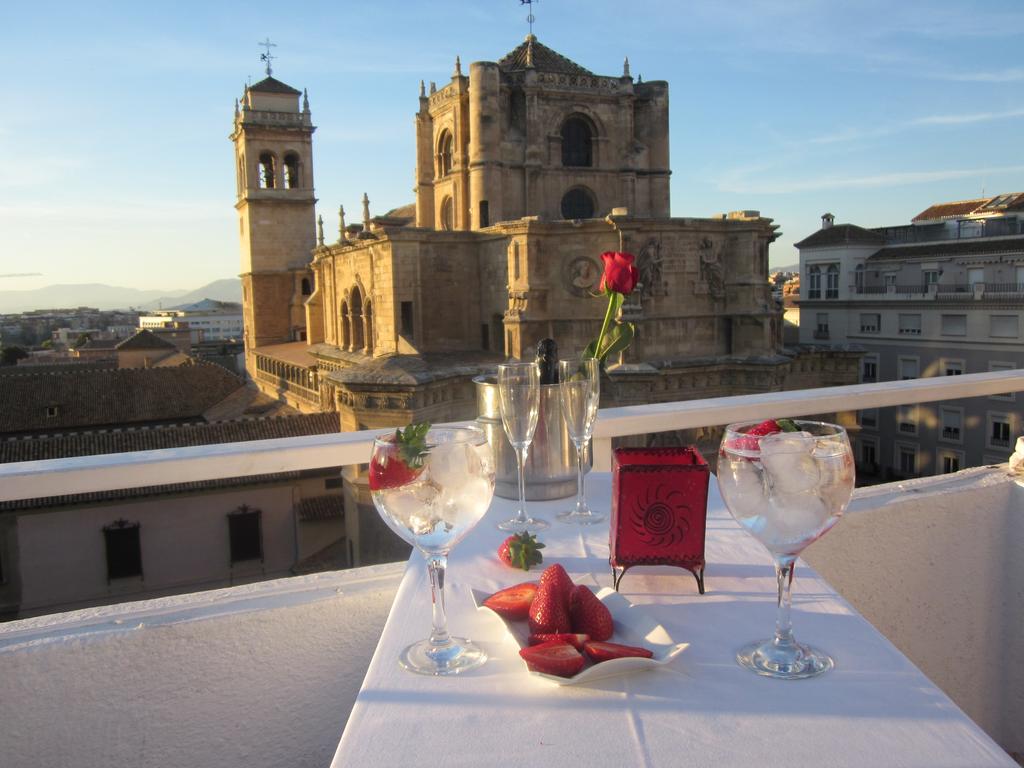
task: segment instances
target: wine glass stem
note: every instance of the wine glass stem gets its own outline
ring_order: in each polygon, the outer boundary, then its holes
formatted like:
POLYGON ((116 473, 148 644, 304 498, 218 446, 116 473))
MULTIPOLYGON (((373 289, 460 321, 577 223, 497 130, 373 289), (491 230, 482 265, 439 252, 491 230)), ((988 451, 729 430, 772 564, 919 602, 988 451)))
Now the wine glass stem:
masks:
POLYGON ((527 519, 525 508, 525 470, 526 448, 516 448, 518 471, 519 507, 516 516, 517 522, 525 522, 527 519))
POLYGON ((432 621, 433 627, 429 642, 435 646, 445 646, 451 642, 449 633, 447 629, 447 623, 444 592, 444 585, 447 561, 447 555, 431 555, 426 558, 431 585, 432 609, 432 621))
POLYGON ((584 476, 583 470, 584 454, 586 443, 585 441, 575 442, 577 453, 577 493, 576 508, 577 512, 581 512, 585 509, 584 476))
POLYGON ((791 592, 795 563, 791 561, 786 563, 776 562, 775 567, 778 584, 778 603, 775 638, 773 643, 777 646, 789 647, 794 645, 791 618, 791 592))

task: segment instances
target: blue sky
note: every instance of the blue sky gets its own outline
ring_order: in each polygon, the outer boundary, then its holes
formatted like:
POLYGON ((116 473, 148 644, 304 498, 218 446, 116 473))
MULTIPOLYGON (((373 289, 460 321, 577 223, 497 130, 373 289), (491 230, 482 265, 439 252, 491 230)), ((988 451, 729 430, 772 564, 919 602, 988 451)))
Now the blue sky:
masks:
MULTIPOLYGON (((526 34, 526 9, 515 0, 336 0, 328 2, 10 3, 0 4, 0 63, 7 74, 0 120, 5 167, 0 172, 0 289, 26 289, 59 282, 99 282, 141 288, 181 289, 237 274, 239 264, 230 132, 233 102, 248 77, 262 78, 257 42, 268 36, 277 43, 274 75, 309 92, 313 114, 315 183, 329 232, 341 202, 355 219, 364 190, 375 215, 413 200, 413 121, 420 79, 447 82, 457 53, 464 62, 499 59, 526 34)), ((1024 190, 1024 3, 902 0, 707 0, 542 0, 535 8, 539 40, 601 75, 619 73, 628 54, 634 75, 670 81, 673 216, 698 216, 754 208, 779 222, 783 235, 771 248, 773 265, 796 263, 795 242, 818 228, 823 211, 867 227, 903 223, 933 202, 1024 190)))

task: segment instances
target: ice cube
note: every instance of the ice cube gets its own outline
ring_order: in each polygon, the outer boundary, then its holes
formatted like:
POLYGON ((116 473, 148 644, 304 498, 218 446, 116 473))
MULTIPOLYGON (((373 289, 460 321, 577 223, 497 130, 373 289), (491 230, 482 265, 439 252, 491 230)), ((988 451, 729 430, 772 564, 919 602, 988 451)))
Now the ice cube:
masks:
POLYGON ((480 473, 479 458, 471 446, 461 442, 457 442, 438 445, 432 448, 427 460, 427 468, 432 482, 443 488, 460 484, 469 476, 480 473))
POLYGON ((830 515, 828 507, 822 498, 815 491, 807 491, 791 493, 775 491, 770 495, 768 502, 771 509, 769 525, 772 530, 772 537, 779 543, 802 545, 816 537, 829 520, 830 515))
POLYGON ((820 481, 819 473, 813 454, 815 441, 810 439, 810 434, 803 432, 777 433, 763 437, 760 442, 760 458, 766 474, 769 488, 782 493, 799 493, 816 489, 820 481))

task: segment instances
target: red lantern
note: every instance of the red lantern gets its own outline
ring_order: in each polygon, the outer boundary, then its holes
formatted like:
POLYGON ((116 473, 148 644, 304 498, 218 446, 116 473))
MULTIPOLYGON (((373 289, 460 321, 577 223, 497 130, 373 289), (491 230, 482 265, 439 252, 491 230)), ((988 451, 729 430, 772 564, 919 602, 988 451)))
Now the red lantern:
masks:
POLYGON ((610 529, 610 559, 616 591, 627 569, 639 565, 670 565, 688 569, 696 578, 700 594, 704 594, 705 540, 709 467, 696 447, 669 448, 619 448, 614 451, 612 502, 610 529))

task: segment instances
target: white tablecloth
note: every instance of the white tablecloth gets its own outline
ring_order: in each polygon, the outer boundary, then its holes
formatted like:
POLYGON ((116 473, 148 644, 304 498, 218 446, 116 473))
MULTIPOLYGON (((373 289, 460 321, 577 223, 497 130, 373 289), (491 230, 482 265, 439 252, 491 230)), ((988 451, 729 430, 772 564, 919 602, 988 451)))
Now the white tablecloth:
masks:
MULTIPOLYGON (((491 656, 485 667, 450 679, 425 677, 402 671, 396 660, 401 648, 430 634, 429 588, 422 557, 414 552, 332 765, 384 768, 419 765, 440 768, 510 766, 756 766, 760 768, 914 766, 1015 767, 1015 763, 943 693, 803 562, 796 569, 793 618, 796 637, 830 652, 837 668, 818 679, 784 682, 760 677, 736 665, 734 651, 748 641, 770 636, 774 628, 776 584, 768 554, 733 522, 722 504, 712 478, 708 517, 706 595, 699 596, 694 578, 684 570, 664 568, 634 568, 624 578, 620 591, 634 603, 642 603, 677 641, 691 646, 665 668, 601 681, 589 687, 560 687, 529 675, 500 619, 474 607, 470 587, 492 591, 540 575, 514 571, 498 563, 494 552, 504 536, 493 524, 511 514, 515 505, 497 497, 488 514, 450 557, 447 590, 450 630, 478 642, 491 656)), ((545 563, 561 562, 577 582, 610 587, 607 523, 585 529, 555 523, 543 534, 545 563)), ((609 509, 610 475, 594 473, 586 481, 593 508, 609 509)), ((572 500, 530 504, 531 511, 550 518, 572 500)))

